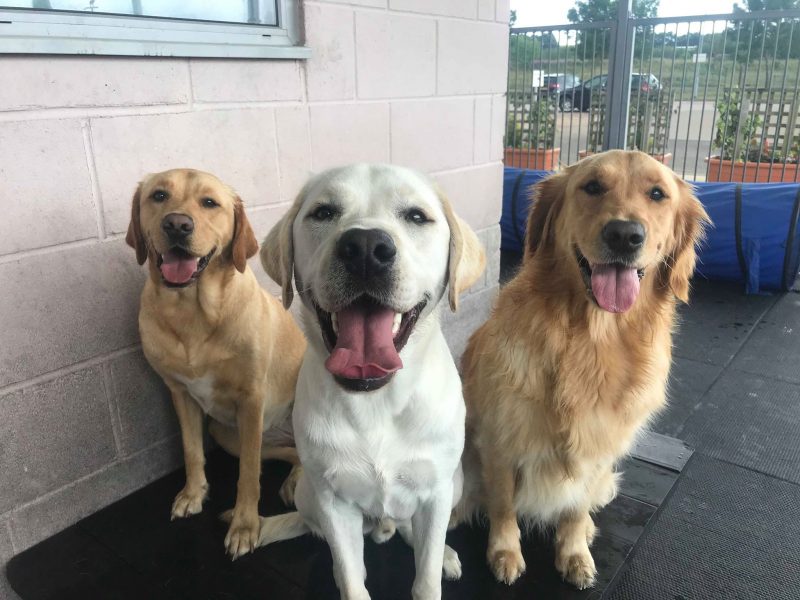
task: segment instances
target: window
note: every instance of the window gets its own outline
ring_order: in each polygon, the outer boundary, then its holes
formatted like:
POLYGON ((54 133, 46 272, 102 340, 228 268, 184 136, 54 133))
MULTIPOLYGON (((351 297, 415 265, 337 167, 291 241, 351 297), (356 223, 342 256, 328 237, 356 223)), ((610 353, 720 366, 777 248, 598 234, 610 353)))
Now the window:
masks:
POLYGON ((311 53, 299 43, 298 0, 0 0, 0 53, 45 54, 87 54, 141 56, 186 56, 232 58, 307 58, 311 53))
POLYGON ((605 87, 607 83, 607 75, 599 75, 594 77, 587 81, 584 85, 585 88, 605 87))

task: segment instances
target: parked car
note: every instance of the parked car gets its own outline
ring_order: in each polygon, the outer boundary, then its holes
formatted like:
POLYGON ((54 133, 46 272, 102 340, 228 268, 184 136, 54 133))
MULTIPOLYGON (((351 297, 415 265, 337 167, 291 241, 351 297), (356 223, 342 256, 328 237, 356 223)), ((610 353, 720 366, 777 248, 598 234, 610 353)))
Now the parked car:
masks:
POLYGON ((555 73, 551 74, 545 74, 542 79, 542 84, 540 88, 541 92, 551 95, 555 95, 566 90, 580 86, 582 82, 580 78, 572 74, 562 73, 555 73))
MULTIPOLYGON (((565 112, 576 110, 588 111, 591 105, 591 94, 605 91, 609 75, 603 74, 591 78, 582 84, 560 92, 558 98, 558 104, 560 109, 565 112)), ((657 94, 661 89, 660 81, 652 74, 632 73, 631 78, 631 90, 632 96, 637 93, 646 94, 657 94)))

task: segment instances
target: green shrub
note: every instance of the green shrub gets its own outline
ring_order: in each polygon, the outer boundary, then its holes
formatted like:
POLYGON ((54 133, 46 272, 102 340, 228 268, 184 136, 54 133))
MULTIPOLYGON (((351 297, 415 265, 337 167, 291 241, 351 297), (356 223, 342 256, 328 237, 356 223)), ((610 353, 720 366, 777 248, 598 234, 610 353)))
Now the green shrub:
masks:
POLYGON ((750 110, 742 112, 742 94, 737 88, 724 93, 722 99, 717 102, 718 115, 716 125, 716 130, 712 146, 720 150, 720 157, 724 160, 745 161, 755 154, 755 161, 759 152, 759 140, 755 134, 761 126, 761 118, 757 115, 752 115, 750 110))
POLYGON ((507 118, 505 141, 505 147, 541 149, 553 149, 555 141, 556 109, 554 99, 548 96, 536 96, 531 99, 530 110, 524 110, 510 111, 507 118))

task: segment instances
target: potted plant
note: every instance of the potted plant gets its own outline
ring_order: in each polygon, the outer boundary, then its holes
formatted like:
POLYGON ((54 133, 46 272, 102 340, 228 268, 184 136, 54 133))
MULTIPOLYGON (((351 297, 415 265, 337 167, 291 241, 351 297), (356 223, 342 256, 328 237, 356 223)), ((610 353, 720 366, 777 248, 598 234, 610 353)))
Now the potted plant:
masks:
POLYGON ((739 90, 732 90, 724 95, 717 105, 718 116, 713 144, 714 148, 719 149, 719 154, 707 159, 707 181, 760 182, 793 182, 798 180, 798 157, 800 145, 800 137, 794 131, 794 137, 788 143, 788 150, 784 153, 772 147, 772 139, 762 131, 762 120, 760 115, 747 108, 742 106, 742 95, 739 90))
POLYGON ((505 139, 505 156, 504 161, 506 166, 542 170, 555 170, 558 166, 560 154, 560 148, 554 148, 556 119, 555 112, 555 104, 552 98, 547 96, 533 98, 530 111, 517 115, 513 111, 508 115, 505 139))

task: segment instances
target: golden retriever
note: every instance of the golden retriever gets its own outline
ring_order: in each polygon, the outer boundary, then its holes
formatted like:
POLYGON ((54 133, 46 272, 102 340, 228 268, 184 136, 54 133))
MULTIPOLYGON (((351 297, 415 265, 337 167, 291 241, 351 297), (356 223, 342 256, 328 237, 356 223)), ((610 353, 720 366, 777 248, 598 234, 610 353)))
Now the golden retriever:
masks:
POLYGON ((555 525, 556 567, 564 579, 581 589, 592 585, 597 572, 589 548, 596 530, 590 514, 610 502, 618 490, 615 463, 628 451, 641 427, 664 405, 677 300, 688 302, 689 280, 695 266, 695 248, 709 219, 690 187, 664 166, 641 152, 609 151, 586 159, 539 183, 527 227, 525 254, 521 271, 501 292, 490 320, 474 333, 463 358, 464 392, 467 408, 468 447, 464 462, 467 478, 464 501, 455 513, 456 521, 480 510, 491 520, 487 560, 497 579, 510 584, 524 572, 518 518, 528 525, 555 525))
MULTIPOLYGON (((139 184, 132 201, 132 216, 126 239, 135 250, 140 265, 149 259, 149 275, 141 297, 139 324, 144 354, 170 390, 181 429, 186 473, 185 487, 177 494, 172 507, 172 519, 200 513, 209 488, 205 477, 202 428, 204 412, 212 418, 210 432, 221 446, 241 459, 236 501, 225 545, 234 558, 254 549, 259 531, 258 505, 261 458, 280 458, 298 464, 289 422, 296 381, 306 341, 289 313, 259 285, 246 260, 259 250, 241 201, 231 189, 211 174, 189 169, 176 169, 148 176, 139 184)), ((283 496, 291 495, 291 490, 283 490, 283 496)))

